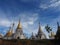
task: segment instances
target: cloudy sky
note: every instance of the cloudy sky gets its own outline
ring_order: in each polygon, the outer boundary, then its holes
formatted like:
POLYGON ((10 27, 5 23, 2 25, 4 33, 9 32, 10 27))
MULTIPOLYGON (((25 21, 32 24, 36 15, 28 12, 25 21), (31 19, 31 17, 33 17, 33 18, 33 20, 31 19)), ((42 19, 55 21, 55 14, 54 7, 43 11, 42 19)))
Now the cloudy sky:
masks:
POLYGON ((35 35, 36 34, 38 30, 38 27, 39 23, 38 25, 39 21, 41 23, 42 31, 46 34, 48 33, 46 32, 44 26, 45 28, 46 24, 50 24, 49 25, 53 30, 55 33, 57 29, 57 21, 60 22, 60 0, 0 0, 0 33, 5 34, 6 34, 6 32, 10 29, 8 28, 12 25, 13 21, 15 24, 14 29, 16 29, 17 24, 20 18, 21 20, 21 21, 24 33, 27 35, 31 35, 32 31, 35 35))

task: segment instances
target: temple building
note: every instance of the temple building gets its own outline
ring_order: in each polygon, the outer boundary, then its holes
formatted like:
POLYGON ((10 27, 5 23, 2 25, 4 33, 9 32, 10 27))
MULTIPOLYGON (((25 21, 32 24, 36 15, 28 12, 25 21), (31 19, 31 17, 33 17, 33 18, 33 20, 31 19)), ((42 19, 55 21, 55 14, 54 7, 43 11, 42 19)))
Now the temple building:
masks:
POLYGON ((26 38, 23 32, 21 22, 20 24, 20 19, 18 25, 14 34, 14 39, 25 39, 26 38))
POLYGON ((47 39, 45 34, 43 32, 41 28, 41 26, 39 22, 39 27, 37 35, 34 36, 32 32, 31 40, 32 39, 38 40, 43 39, 47 39))
POLYGON ((13 39, 13 33, 14 35, 13 31, 14 23, 13 23, 9 30, 8 30, 6 34, 3 38, 6 39, 13 39))
POLYGON ((31 39, 35 39, 35 37, 32 31, 32 34, 30 38, 31 39))
POLYGON ((26 38, 23 32, 21 22, 20 24, 20 20, 19 19, 18 25, 15 32, 13 33, 14 22, 13 24, 10 28, 6 34, 3 38, 6 39, 26 39, 26 38))
POLYGON ((36 34, 36 39, 46 39, 46 36, 43 32, 41 28, 41 26, 39 22, 39 27, 37 35, 36 34))
POLYGON ((49 39, 55 39, 55 35, 54 32, 51 32, 49 36, 49 39))

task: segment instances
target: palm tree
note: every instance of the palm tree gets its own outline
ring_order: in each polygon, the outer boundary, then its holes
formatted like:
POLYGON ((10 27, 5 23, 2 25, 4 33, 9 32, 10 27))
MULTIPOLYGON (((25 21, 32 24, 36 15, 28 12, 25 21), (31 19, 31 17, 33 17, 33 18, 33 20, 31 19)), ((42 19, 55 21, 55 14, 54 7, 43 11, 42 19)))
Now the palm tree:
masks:
POLYGON ((47 31, 49 34, 51 30, 52 32, 52 28, 48 26, 48 23, 46 27, 45 25, 46 32, 47 31))

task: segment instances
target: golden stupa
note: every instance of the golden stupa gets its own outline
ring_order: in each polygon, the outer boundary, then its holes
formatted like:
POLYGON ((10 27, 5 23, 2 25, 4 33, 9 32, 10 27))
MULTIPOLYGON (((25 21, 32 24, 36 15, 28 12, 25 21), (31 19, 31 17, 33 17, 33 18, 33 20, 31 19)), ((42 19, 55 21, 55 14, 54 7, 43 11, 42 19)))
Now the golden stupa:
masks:
POLYGON ((21 26, 20 19, 18 23, 17 29, 22 29, 22 24, 21 26))
POLYGON ((50 38, 55 36, 55 33, 53 32, 52 31, 49 35, 50 38))
POLYGON ((14 22, 11 28, 10 26, 10 28, 8 32, 7 32, 5 36, 9 37, 12 36, 13 32, 14 22))
POLYGON ((6 35, 8 37, 12 36, 12 32, 13 31, 9 30, 6 35))

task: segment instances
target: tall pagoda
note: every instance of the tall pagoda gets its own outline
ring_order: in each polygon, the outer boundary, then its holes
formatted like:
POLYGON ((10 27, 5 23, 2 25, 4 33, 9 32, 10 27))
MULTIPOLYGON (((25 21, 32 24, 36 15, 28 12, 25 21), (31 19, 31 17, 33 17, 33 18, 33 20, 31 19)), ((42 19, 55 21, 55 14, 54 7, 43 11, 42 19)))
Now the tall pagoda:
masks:
POLYGON ((43 32, 41 28, 41 26, 39 22, 39 27, 37 35, 36 34, 36 39, 46 39, 46 36, 43 32))
POLYGON ((59 22, 57 22, 57 30, 56 34, 55 39, 60 39, 60 29, 59 22))
POLYGON ((25 39, 25 36, 23 32, 22 27, 20 20, 19 20, 16 30, 14 35, 14 39, 25 39))

